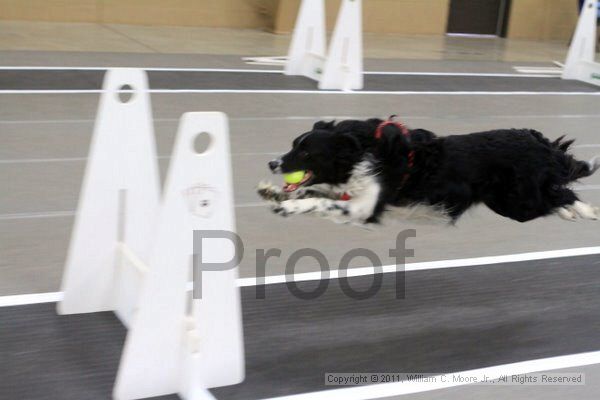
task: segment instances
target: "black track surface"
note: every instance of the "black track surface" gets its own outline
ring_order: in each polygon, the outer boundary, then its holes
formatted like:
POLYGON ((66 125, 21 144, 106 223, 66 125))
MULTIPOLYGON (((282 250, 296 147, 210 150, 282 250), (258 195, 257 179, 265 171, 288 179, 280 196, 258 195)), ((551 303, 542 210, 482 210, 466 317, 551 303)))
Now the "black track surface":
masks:
MULTIPOLYGON (((571 91, 594 92, 599 91, 597 87, 576 81, 567 81, 557 78, 457 76, 397 75, 365 75, 365 90, 373 91, 510 91, 563 92, 571 91)), ((149 76, 151 89, 164 89, 179 90, 188 89, 211 90, 220 89, 243 90, 313 90, 317 88, 315 82, 305 77, 289 76, 278 73, 198 72, 180 71, 149 71, 149 76)), ((96 90, 101 89, 104 71, 88 70, 1 70, 0 75, 0 90, 96 90)))
MULTIPOLYGON (((577 257, 508 264, 422 271, 406 273, 406 299, 396 299, 396 274, 385 274, 381 288, 373 298, 359 301, 343 295, 337 280, 330 281, 326 292, 315 300, 303 300, 293 297, 285 284, 267 286, 265 299, 256 299, 255 287, 242 288, 247 374, 244 384, 211 390, 218 399, 249 400, 336 388, 324 385, 324 372, 418 372, 429 373, 459 371, 527 360, 596 350, 600 349, 600 256, 577 257)), ((109 399, 126 331, 111 313, 59 316, 55 315, 55 303, 0 308, 0 399, 65 400, 109 399)), ((366 290, 374 280, 372 276, 349 279, 354 290, 366 290)), ((317 282, 304 282, 299 286, 307 290, 316 286, 317 282)))

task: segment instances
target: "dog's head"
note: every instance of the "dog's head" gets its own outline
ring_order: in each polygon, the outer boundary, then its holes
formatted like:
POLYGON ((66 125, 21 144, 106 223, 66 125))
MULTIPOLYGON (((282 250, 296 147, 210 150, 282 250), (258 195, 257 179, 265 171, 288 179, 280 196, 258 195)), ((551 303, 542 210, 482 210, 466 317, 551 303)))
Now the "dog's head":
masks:
POLYGON ((316 184, 327 184, 336 185, 346 183, 356 163, 358 163, 373 144, 373 135, 379 120, 370 120, 366 121, 343 121, 339 123, 322 121, 315 123, 311 130, 300 135, 293 141, 291 151, 268 163, 269 167, 273 173, 288 173, 298 171, 306 171, 304 178, 299 184, 287 185, 284 189, 288 191, 293 191, 302 186, 308 186, 316 184))

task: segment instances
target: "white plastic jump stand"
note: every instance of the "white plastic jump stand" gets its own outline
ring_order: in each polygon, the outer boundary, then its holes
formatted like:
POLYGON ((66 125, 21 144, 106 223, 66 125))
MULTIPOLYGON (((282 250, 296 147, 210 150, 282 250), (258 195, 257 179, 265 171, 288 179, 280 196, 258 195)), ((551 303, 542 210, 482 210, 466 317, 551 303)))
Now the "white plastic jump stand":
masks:
POLYGON ((597 36, 596 37, 597 26, 598 0, 586 0, 583 6, 576 29, 568 54, 564 67, 562 77, 564 79, 575 79, 596 85, 600 85, 600 63, 595 63, 595 51, 597 36))
POLYGON ((155 220, 159 207, 159 182, 150 99, 147 93, 148 85, 145 71, 132 69, 117 69, 106 72, 101 96, 78 208, 62 281, 63 300, 57 305, 60 314, 84 313, 114 310, 124 324, 128 327, 145 265, 140 262, 133 263, 137 268, 119 268, 122 249, 127 254, 134 254, 140 260, 146 263, 155 220), (129 86, 131 97, 128 102, 123 102, 118 94, 129 86))
MULTIPOLYGON (((193 301, 191 314, 186 313, 187 303, 186 289, 191 267, 194 230, 220 230, 235 231, 230 157, 226 116, 220 113, 186 113, 182 118, 164 191, 163 203, 158 218, 155 239, 150 257, 150 268, 139 299, 139 309, 127 336, 114 393, 116 400, 135 399, 176 392, 186 399, 196 399, 200 389, 239 383, 244 379, 244 363, 239 290, 236 285, 237 269, 203 273, 201 299, 193 301), (204 154, 195 154, 194 140, 201 131, 210 136, 212 142, 204 154)), ((215 244, 211 242, 207 263, 232 260, 235 250, 231 243, 227 241, 215 244)))
MULTIPOLYGON (((176 393, 186 400, 214 399, 207 388, 240 383, 244 378, 244 354, 239 289, 236 284, 237 269, 222 271, 202 271, 202 298, 192 300, 188 285, 193 260, 193 231, 198 230, 235 231, 230 157, 227 118, 223 113, 187 113, 182 117, 161 202, 159 202, 159 180, 146 75, 142 70, 118 69, 109 71, 106 76, 80 202, 63 281, 64 300, 57 306, 61 314, 114 310, 128 330, 113 394, 116 400, 130 400, 176 393), (195 152, 194 142, 199 133, 210 138, 210 146, 201 155, 195 152), (118 100, 118 88, 126 84, 132 87, 133 97, 127 104, 118 100)), ((219 243, 212 239, 200 262, 214 263, 232 260, 236 248, 223 238, 219 243)))
POLYGON ((333 33, 324 67, 322 76, 319 82, 319 89, 327 89, 358 90, 363 88, 363 59, 362 36, 362 0, 344 0, 341 6, 333 33))
POLYGON ((358 90, 363 88, 362 19, 362 0, 343 0, 340 9, 327 54, 325 50, 326 35, 325 26, 325 7, 324 0, 303 0, 298 15, 288 55, 288 59, 285 70, 286 75, 301 75, 306 76, 319 82, 318 89, 358 90))
POLYGON ((287 75, 303 75, 315 80, 319 80, 321 75, 326 53, 325 6, 324 0, 303 0, 301 3, 288 53, 288 57, 284 72, 287 75))

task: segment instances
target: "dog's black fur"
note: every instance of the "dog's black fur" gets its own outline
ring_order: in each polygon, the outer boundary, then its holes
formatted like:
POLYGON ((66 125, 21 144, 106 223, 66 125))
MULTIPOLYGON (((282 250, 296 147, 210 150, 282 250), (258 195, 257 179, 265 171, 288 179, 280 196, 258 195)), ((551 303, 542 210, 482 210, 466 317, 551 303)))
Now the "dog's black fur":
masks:
MULTIPOLYGON (((577 160, 567 151, 574 140, 566 140, 562 137, 552 142, 539 132, 529 129, 504 129, 460 135, 440 137, 429 131, 420 129, 410 130, 406 137, 396 125, 385 125, 381 139, 375 139, 376 128, 384 121, 378 119, 349 120, 338 122, 317 122, 310 131, 303 134, 294 141, 292 150, 269 164, 272 170, 285 173, 300 170, 312 171, 312 178, 304 184, 299 197, 281 192, 278 201, 295 198, 319 197, 323 192, 311 192, 310 185, 331 185, 333 194, 343 191, 358 164, 365 161, 380 187, 376 201, 369 216, 362 222, 376 222, 388 207, 407 207, 417 204, 429 206, 445 213, 453 222, 473 205, 483 203, 500 215, 522 222, 550 214, 577 201, 579 197, 567 186, 573 181, 591 175, 600 165, 598 161, 589 163, 577 160), (409 169, 407 156, 414 150, 414 165, 409 169)), ((335 199, 335 195, 328 194, 324 196, 335 199)), ((275 207, 275 211, 281 213, 281 207, 275 207)))

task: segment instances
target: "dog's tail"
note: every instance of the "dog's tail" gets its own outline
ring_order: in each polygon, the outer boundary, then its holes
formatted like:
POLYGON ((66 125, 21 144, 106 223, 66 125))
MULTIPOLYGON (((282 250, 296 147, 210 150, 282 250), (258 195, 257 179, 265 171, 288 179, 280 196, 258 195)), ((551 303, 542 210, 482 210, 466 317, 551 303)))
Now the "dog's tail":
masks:
POLYGON ((579 161, 573 160, 571 171, 571 179, 574 180, 590 176, 596 172, 600 167, 600 156, 596 156, 587 162, 583 161, 579 161))
POLYGON ((593 174, 599 169, 600 169, 600 156, 596 156, 590 160, 587 164, 588 168, 587 175, 584 176, 589 176, 593 174))
POLYGON ((566 140, 564 135, 551 142, 550 143, 551 147, 563 153, 566 158, 564 159, 567 163, 569 172, 568 177, 569 181, 573 181, 590 176, 600 169, 600 156, 596 156, 589 161, 588 162, 576 160, 573 156, 568 153, 568 151, 575 140, 566 140))
POLYGON ((576 141, 574 140, 563 140, 565 139, 565 135, 563 135, 556 139, 555 141, 551 142, 551 146, 558 150, 559 150, 565 153, 569 150, 570 146, 576 141))

